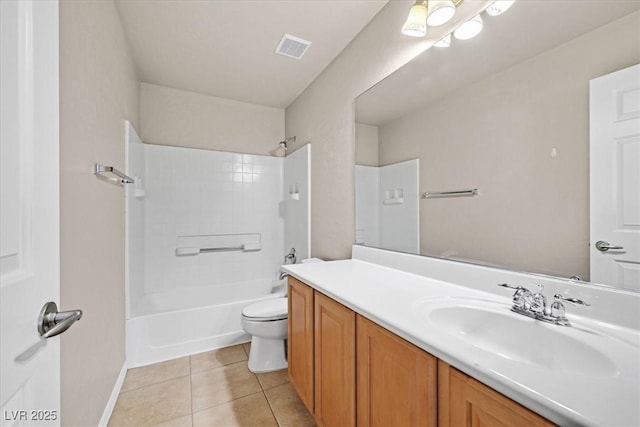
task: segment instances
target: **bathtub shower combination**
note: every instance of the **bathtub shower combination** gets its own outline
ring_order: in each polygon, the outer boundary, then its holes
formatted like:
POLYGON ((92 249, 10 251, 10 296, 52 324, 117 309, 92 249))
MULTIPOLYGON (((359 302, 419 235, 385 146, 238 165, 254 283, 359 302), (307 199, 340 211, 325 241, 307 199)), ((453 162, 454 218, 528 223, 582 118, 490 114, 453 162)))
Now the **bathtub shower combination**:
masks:
POLYGON ((242 309, 253 302, 284 296, 287 284, 278 277, 286 253, 295 246, 299 260, 309 256, 309 172, 310 146, 305 146, 284 158, 202 150, 142 143, 132 126, 126 123, 127 174, 135 178, 135 183, 127 187, 126 217, 127 361, 129 368, 249 341, 250 337, 241 328, 242 309))

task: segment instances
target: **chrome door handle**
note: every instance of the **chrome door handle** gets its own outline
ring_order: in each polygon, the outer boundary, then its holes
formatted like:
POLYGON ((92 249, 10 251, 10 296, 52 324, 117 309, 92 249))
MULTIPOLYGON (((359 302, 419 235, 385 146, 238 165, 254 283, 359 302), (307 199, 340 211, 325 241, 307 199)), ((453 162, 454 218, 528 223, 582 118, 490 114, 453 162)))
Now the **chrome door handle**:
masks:
POLYGON ((38 319, 38 331, 41 338, 51 338, 64 332, 77 321, 80 320, 83 314, 81 310, 75 310, 59 312, 55 302, 47 302, 43 306, 38 319))
POLYGON ((620 250, 625 248, 621 246, 610 245, 608 242, 604 241, 597 241, 595 245, 596 249, 597 249, 602 252, 606 252, 611 249, 612 250, 620 250))

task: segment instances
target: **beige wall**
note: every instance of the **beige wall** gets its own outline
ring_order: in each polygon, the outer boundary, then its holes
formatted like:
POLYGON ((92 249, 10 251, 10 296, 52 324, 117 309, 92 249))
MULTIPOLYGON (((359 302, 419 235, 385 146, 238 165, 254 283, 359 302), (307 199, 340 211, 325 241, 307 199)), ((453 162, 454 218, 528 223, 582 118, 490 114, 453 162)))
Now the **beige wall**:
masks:
POLYGON ((589 80, 640 62, 640 13, 629 16, 454 93, 438 104, 380 127, 380 164, 391 164, 405 159, 420 158, 420 191, 446 190, 479 187, 481 197, 425 200, 421 201, 421 254, 485 261, 492 264, 568 277, 574 274, 589 279, 589 80), (553 148, 558 152, 555 158, 550 155, 553 148))
POLYGON ((265 155, 274 155, 280 141, 284 139, 284 109, 252 104, 155 85, 143 83, 140 86, 140 120, 141 124, 140 135, 144 142, 149 143, 265 155))
POLYGON ((378 132, 378 128, 379 127, 365 124, 357 123, 355 125, 355 162, 357 165, 374 166, 378 166, 379 162, 378 147, 379 147, 378 132))
POLYGON ((60 1, 60 58, 61 244, 61 307, 65 309, 80 308, 85 312, 82 320, 61 337, 61 380, 62 424, 72 426, 94 426, 98 424, 125 360, 125 320, 124 251, 125 243, 124 188, 97 179, 91 172, 94 160, 123 170, 124 166, 124 119, 138 123, 138 83, 133 63, 113 2, 108 1, 60 1))
MULTIPOLYGON (((409 0, 389 2, 361 32, 286 110, 285 120, 287 136, 297 135, 295 148, 309 142, 313 144, 312 165, 312 199, 311 228, 312 256, 327 259, 349 258, 354 240, 354 171, 355 151, 354 100, 357 96, 424 50, 433 40, 411 38, 402 35, 400 31, 413 2, 409 0)), ((475 15, 487 2, 464 2, 454 20, 459 21, 475 15)), ((429 36, 437 40, 440 36, 437 29, 432 29, 429 36)))

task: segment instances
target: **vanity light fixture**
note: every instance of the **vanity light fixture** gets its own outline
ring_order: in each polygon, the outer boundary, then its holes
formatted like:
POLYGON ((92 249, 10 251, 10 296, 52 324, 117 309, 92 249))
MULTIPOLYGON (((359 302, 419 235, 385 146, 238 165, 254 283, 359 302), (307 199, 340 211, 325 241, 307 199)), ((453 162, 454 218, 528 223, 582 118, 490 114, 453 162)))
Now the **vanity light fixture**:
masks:
MULTIPOLYGON (((415 37, 424 37, 427 32, 427 26, 436 26, 444 24, 451 20, 455 14, 456 8, 465 0, 416 0, 414 5, 411 8, 408 16, 402 29, 402 33, 408 36, 415 37)), ((483 25, 482 17, 478 14, 455 29, 453 33, 454 37, 460 40, 465 40, 473 38, 482 31, 483 25)), ((516 0, 496 0, 485 9, 488 16, 496 16, 500 15, 509 9, 516 0)), ((433 45, 439 47, 449 47, 451 40, 450 35, 447 35, 433 45)))
POLYGON ((417 0, 410 10, 406 21, 402 29, 403 34, 413 37, 425 37, 427 30, 427 25, 434 26, 442 25, 451 20, 455 13, 456 8, 463 0, 417 0))
POLYGON ((454 31, 454 37, 459 40, 467 40, 472 38, 479 34, 482 30, 483 26, 483 20, 479 14, 464 23, 455 30, 454 31))
POLYGON ((451 20, 455 14, 456 8, 452 0, 432 0, 428 2, 428 14, 426 20, 427 24, 431 26, 437 26, 442 25, 451 20))
POLYGON ((402 33, 411 37, 423 37, 426 35, 427 27, 427 2, 423 0, 416 0, 416 3, 411 8, 406 21, 402 28, 402 33))

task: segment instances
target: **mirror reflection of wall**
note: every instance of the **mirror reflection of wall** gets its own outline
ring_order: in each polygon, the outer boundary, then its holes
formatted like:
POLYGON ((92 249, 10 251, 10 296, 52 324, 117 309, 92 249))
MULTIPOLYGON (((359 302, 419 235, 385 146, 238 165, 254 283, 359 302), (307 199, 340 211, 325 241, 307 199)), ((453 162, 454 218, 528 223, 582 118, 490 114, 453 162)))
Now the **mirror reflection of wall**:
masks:
MULTIPOLYGON (((382 167, 409 159, 419 159, 420 192, 479 188, 479 196, 420 200, 420 254, 467 261, 564 277, 577 276, 589 281, 589 80, 640 62, 640 4, 619 6, 618 15, 598 16, 594 5, 581 23, 582 12, 573 2, 517 2, 499 21, 486 23, 486 34, 469 44, 452 45, 447 51, 432 48, 356 99, 356 164, 371 164, 373 158, 382 167), (377 135, 377 144, 366 144, 362 133, 377 135), (555 14, 542 10, 552 4, 561 8, 555 14), (531 22, 543 23, 544 29, 533 31, 531 22)), ((598 6, 603 12, 609 6, 598 6)))
POLYGON ((379 167, 378 145, 379 147, 378 127, 361 124, 356 124, 356 135, 355 202, 356 244, 378 247, 405 252, 419 254, 420 249, 419 214, 419 159, 413 159, 379 167))

